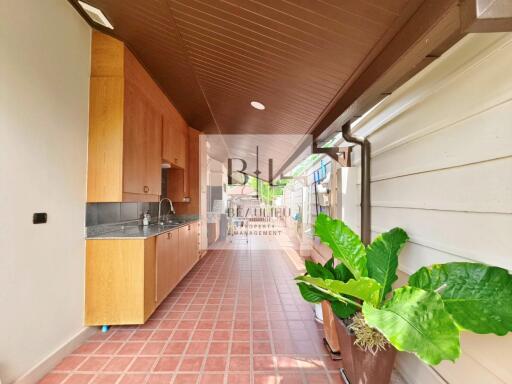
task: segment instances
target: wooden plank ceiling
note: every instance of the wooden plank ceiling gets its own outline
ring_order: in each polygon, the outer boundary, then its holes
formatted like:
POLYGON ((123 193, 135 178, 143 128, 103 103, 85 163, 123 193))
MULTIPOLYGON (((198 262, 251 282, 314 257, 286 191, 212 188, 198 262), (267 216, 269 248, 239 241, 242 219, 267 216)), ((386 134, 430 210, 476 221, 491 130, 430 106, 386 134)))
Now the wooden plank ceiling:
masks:
MULTIPOLYGON (((98 28, 123 40, 143 63, 190 125, 207 133, 238 134, 268 134, 291 135, 288 142, 281 140, 271 149, 277 167, 291 155, 300 137, 311 132, 335 99, 384 47, 421 4, 419 0, 223 0, 85 0, 90 4, 102 10, 115 27, 113 31, 98 28), (267 107, 263 112, 249 106, 252 99, 261 102, 267 107)), ((246 152, 247 140, 241 140, 237 151, 237 140, 230 140, 228 151, 246 152)), ((254 139, 254 143, 264 147, 268 140, 263 140, 254 139)), ((77 0, 69 0, 76 6, 77 0)))

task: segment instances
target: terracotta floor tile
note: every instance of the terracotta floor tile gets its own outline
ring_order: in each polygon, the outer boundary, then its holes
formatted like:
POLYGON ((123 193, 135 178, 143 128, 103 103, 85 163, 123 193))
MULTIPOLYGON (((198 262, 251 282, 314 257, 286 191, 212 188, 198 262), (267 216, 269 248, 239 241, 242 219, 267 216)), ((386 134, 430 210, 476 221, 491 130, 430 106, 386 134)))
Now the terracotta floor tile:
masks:
POLYGON ((275 374, 269 373, 263 373, 265 374, 260 373, 256 373, 254 376, 254 384, 275 384, 279 383, 279 378, 274 375, 275 374))
MULTIPOLYGON (((191 338, 191 340, 196 341, 205 341, 209 340, 211 335, 211 331, 209 330, 195 330, 192 335, 191 338)), ((182 331, 185 332, 191 332, 189 331, 182 331)))
MULTIPOLYGON (((278 383, 282 384, 302 384, 303 382, 303 378, 300 372, 298 373, 283 373, 279 375, 278 383)), ((328 384, 328 381, 324 382, 328 384)))
POLYGON ((191 341, 188 345, 185 354, 190 355, 205 355, 208 349, 208 342, 206 341, 191 341))
POLYGON ((39 384, 60 384, 67 378, 68 374, 69 373, 55 373, 53 372, 48 374, 39 381, 39 384))
POLYGON ((212 340, 215 341, 227 341, 231 340, 231 331, 225 330, 217 330, 213 332, 212 336, 212 340))
POLYGON ((95 376, 92 382, 94 384, 115 384, 117 381, 121 376, 121 374, 111 373, 103 373, 95 376))
POLYGON ((252 338, 251 337, 250 331, 246 330, 236 330, 236 328, 233 332, 233 340, 236 341, 248 341, 252 338))
POLYGON ((234 355, 249 355, 250 353, 251 347, 249 342, 233 342, 231 348, 231 354, 234 355))
POLYGON ((103 343, 96 349, 94 353, 96 354, 109 355, 115 354, 123 345, 123 343, 119 342, 110 342, 108 341, 103 343))
POLYGON ((306 380, 308 384, 322 384, 329 383, 329 377, 324 373, 306 373, 306 380))
POLYGON ((183 320, 179 322, 177 326, 178 329, 193 329, 196 327, 197 321, 195 320, 183 320))
POLYGON ((180 360, 180 357, 174 357, 166 356, 158 359, 158 361, 154 369, 155 372, 171 372, 176 371, 177 368, 180 360))
POLYGON ((270 343, 268 342, 254 342, 253 345, 253 353, 256 354, 272 354, 272 348, 270 343))
POLYGON ((164 356, 165 355, 170 355, 183 354, 186 348, 187 348, 188 342, 178 342, 170 341, 166 346, 163 351, 164 356))
POLYGON ((181 373, 183 374, 177 374, 174 379, 173 384, 196 384, 199 378, 199 374, 185 374, 181 373))
POLYGON ((102 370, 103 367, 110 361, 110 357, 102 356, 89 356, 77 369, 78 371, 89 372, 96 372, 102 370))
POLYGON ((95 374, 75 373, 74 373, 67 377, 67 379, 63 382, 66 384, 87 384, 93 379, 94 375, 95 374))
POLYGON ((75 351, 74 349, 73 354, 89 354, 94 352, 101 344, 100 342, 87 342, 78 347, 75 351))
POLYGON ((168 373, 152 373, 154 374, 150 374, 147 380, 146 384, 169 384, 173 381, 174 374, 168 373))
POLYGON ((55 370, 62 371, 72 371, 74 370, 88 358, 86 356, 72 355, 71 356, 65 357, 55 368, 55 370))
POLYGON ((211 356, 206 358, 204 367, 204 371, 209 372, 224 372, 226 368, 227 362, 227 357, 225 356, 211 356))
POLYGON ((151 336, 150 339, 152 341, 168 341, 173 333, 173 331, 171 330, 155 330, 151 336))
POLYGON ((118 355, 134 355, 138 354, 144 345, 144 343, 142 342, 127 342, 115 353, 118 355))
POLYGON ((231 356, 229 362, 229 371, 250 371, 251 361, 249 356, 245 357, 246 356, 231 356))
POLYGON ((224 382, 224 374, 223 374, 206 373, 201 376, 199 383, 202 384, 223 384, 224 382))
POLYGON ((177 327, 178 321, 179 320, 162 320, 160 324, 159 329, 166 330, 166 329, 171 330, 175 329, 177 327))
POLYGON ((182 372, 196 372, 200 371, 204 358, 203 356, 184 356, 179 367, 179 371, 182 372))
POLYGON ((275 365, 273 356, 253 356, 253 366, 255 371, 270 371, 274 369, 275 365))
POLYGON ((228 374, 227 377, 227 383, 230 384, 250 384, 251 378, 250 374, 236 373, 234 374, 228 374))
POLYGON ((129 337, 135 332, 132 330, 116 329, 118 330, 115 330, 109 339, 111 341, 125 341, 129 339, 129 337))
POLYGON ((156 342, 150 341, 145 344, 140 352, 140 355, 160 355, 167 343, 163 342, 156 342))
POLYGON ((124 357, 120 356, 122 357, 114 357, 103 367, 103 371, 116 372, 124 372, 130 364, 134 358, 132 357, 124 357))
POLYGON ((129 365, 128 371, 145 372, 149 372, 155 363, 157 359, 156 357, 145 357, 139 356, 134 359, 134 360, 130 366, 129 365))
POLYGON ((228 353, 230 344, 226 342, 211 342, 210 347, 208 353, 211 354, 217 355, 221 354, 224 355, 228 353))
POLYGON ((153 332, 152 331, 144 330, 137 330, 130 336, 130 340, 136 341, 136 340, 140 341, 149 339, 151 335, 153 332))
POLYGON ((147 375, 145 374, 137 374, 129 373, 122 376, 118 384, 144 384, 146 380, 147 375))

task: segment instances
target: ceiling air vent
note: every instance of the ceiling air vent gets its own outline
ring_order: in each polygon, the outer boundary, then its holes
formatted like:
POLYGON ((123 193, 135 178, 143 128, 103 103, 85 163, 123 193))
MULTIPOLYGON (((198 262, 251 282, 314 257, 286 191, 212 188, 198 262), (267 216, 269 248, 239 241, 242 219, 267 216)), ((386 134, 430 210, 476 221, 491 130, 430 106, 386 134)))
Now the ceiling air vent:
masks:
POLYGON ((115 29, 100 9, 94 7, 90 5, 79 0, 78 3, 87 14, 92 21, 105 27, 111 29, 115 29))

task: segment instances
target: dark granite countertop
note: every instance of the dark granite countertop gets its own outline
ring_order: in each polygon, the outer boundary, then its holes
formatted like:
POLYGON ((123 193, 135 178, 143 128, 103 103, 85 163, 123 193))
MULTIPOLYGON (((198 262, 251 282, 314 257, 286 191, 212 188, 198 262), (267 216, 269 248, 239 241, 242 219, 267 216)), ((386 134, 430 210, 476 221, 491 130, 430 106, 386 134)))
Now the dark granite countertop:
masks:
POLYGON ((178 229, 179 228, 198 221, 198 217, 191 217, 189 218, 183 218, 161 225, 154 223, 147 226, 137 225, 137 223, 131 223, 103 225, 101 228, 95 228, 93 229, 87 228, 86 240, 99 239, 103 239, 107 240, 112 239, 145 239, 178 229))

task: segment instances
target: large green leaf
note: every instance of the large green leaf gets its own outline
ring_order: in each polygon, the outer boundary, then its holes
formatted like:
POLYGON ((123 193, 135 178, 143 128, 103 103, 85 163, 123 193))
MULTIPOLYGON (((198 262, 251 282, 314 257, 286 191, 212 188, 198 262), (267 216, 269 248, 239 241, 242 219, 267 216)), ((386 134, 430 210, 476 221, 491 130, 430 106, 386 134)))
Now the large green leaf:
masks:
POLYGON ((305 283, 297 283, 298 286, 301 294, 304 299, 305 300, 312 303, 317 303, 321 302, 325 300, 333 300, 335 299, 326 294, 317 290, 317 289, 312 286, 305 283))
POLYGON ((512 277, 507 270, 476 263, 459 262, 435 265, 429 268, 422 268, 412 275, 409 280, 409 284, 426 290, 438 290, 444 302, 446 308, 460 327, 480 334, 491 333, 503 335, 512 330, 512 277))
POLYGON ((394 347, 401 351, 413 352, 426 363, 435 365, 444 360, 454 361, 460 354, 459 331, 450 315, 444 307, 443 301, 437 293, 407 286, 396 290, 392 298, 379 309, 367 302, 363 303, 363 314, 368 325, 380 331, 394 347))
POLYGON ((397 280, 396 272, 398 265, 398 256, 402 248, 409 238, 404 230, 400 228, 395 228, 387 232, 381 234, 366 248, 367 260, 368 276, 379 282, 383 288, 380 294, 380 303, 384 300, 385 296, 390 292, 392 283, 397 280))
POLYGON ((335 280, 316 278, 307 275, 305 276, 300 276, 296 277, 296 280, 302 281, 325 290, 338 294, 349 295, 365 301, 369 301, 372 305, 378 305, 380 293, 381 288, 380 284, 373 279, 365 277, 363 277, 357 280, 352 279, 346 282, 335 280))
POLYGON ((334 276, 336 280, 339 280, 345 282, 353 278, 353 276, 348 269, 344 264, 340 263, 334 269, 334 276))
POLYGON ((308 260, 306 260, 305 262, 306 272, 313 277, 318 277, 326 279, 334 279, 334 276, 332 272, 327 268, 318 263, 308 260))
POLYGON ((349 270, 356 279, 367 276, 366 257, 366 253, 365 248, 358 235, 353 232, 349 227, 339 220, 333 219, 324 214, 319 214, 316 220, 315 227, 315 235, 319 237, 321 241, 327 244, 333 252, 333 256, 342 262, 349 270))
POLYGON ((347 318, 353 315, 357 310, 357 309, 354 305, 337 301, 332 301, 331 303, 331 307, 335 315, 342 319, 347 318))

